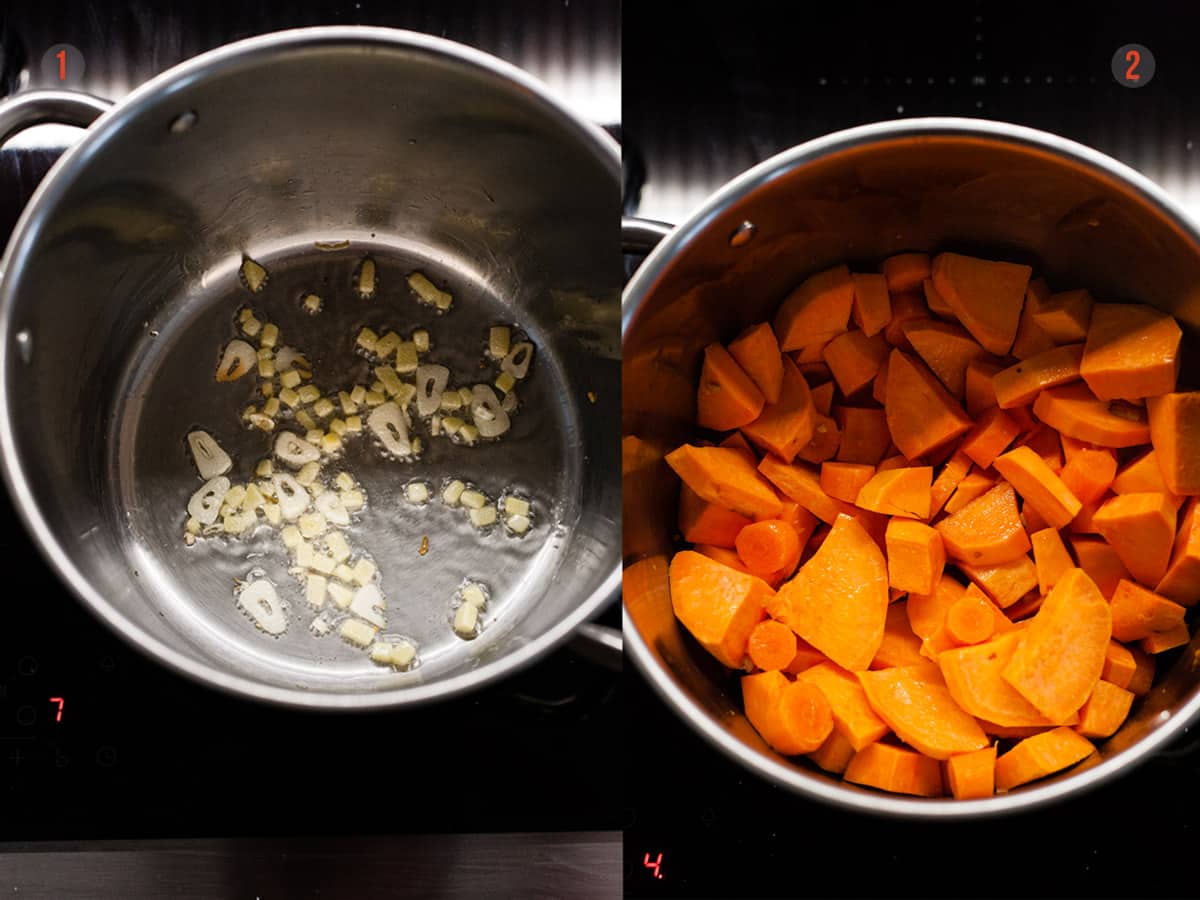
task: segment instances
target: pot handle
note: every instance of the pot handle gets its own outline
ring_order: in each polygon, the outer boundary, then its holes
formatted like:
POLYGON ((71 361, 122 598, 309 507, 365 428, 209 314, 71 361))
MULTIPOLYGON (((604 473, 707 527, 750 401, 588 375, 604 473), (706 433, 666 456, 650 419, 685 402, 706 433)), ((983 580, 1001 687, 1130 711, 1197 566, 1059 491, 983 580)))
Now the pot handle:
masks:
POLYGON ((112 106, 112 102, 80 92, 57 90, 35 90, 17 94, 0 103, 0 144, 5 143, 19 132, 36 125, 54 123, 86 128, 112 106))
POLYGON ((627 216, 623 218, 621 224, 622 250, 624 254, 645 255, 651 252, 672 230, 673 226, 667 223, 643 218, 627 216))

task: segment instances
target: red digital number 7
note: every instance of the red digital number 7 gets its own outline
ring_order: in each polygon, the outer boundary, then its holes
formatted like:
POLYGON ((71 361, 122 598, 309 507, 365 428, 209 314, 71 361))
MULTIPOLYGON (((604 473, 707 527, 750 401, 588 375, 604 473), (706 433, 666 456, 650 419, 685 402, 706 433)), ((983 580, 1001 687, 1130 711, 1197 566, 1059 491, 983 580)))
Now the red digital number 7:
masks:
POLYGON ((49 702, 58 704, 55 719, 56 722, 61 722, 64 704, 64 699, 61 697, 49 697, 49 702))

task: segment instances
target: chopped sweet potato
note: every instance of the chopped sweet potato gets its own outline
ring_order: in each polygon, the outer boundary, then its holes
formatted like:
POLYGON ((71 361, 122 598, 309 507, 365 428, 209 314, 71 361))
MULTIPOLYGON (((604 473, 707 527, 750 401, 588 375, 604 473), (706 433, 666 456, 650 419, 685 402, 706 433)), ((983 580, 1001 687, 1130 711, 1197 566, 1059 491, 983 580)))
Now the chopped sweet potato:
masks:
POLYGON ((1131 650, 1115 640, 1111 640, 1107 651, 1104 665, 1101 676, 1102 680, 1123 688, 1128 688, 1137 670, 1137 664, 1131 650))
POLYGON ((928 319, 915 319, 905 324, 904 333, 917 354, 953 396, 961 400, 965 394, 967 368, 973 361, 986 358, 987 352, 960 325, 928 319))
POLYGON ((882 335, 867 337, 863 331, 853 330, 833 338, 824 348, 823 357, 843 395, 849 398, 854 396, 869 386, 878 373, 889 352, 889 346, 882 335))
POLYGON ((714 561, 699 553, 685 550, 676 554, 670 565, 670 583, 672 603, 676 616, 701 645, 725 665, 736 670, 742 667, 750 634, 763 616, 764 604, 775 594, 766 583, 755 576, 742 573, 714 561))
POLYGON ((871 480, 875 473, 875 467, 870 465, 839 462, 824 462, 821 467, 819 483, 823 491, 830 496, 848 503, 854 503, 862 487, 871 480))
POLYGON ((769 745, 784 755, 794 755, 815 751, 823 744, 833 730, 833 719, 830 705, 823 692, 815 685, 801 681, 791 682, 780 671, 766 671, 742 677, 741 682, 745 713, 750 722, 769 745))
POLYGON ((1095 751, 1092 743, 1068 727, 1060 727, 1023 739, 1011 750, 997 759, 995 773, 997 791, 1005 792, 1013 788, 1058 772, 1080 762, 1095 751))
POLYGON ((1096 584, 1106 598, 1111 597, 1121 579, 1132 577, 1118 555, 1108 543, 1100 538, 1081 536, 1070 538, 1071 547, 1078 564, 1096 584))
POLYGON ((1035 532, 1030 536, 1033 552, 1039 591, 1045 595, 1069 569, 1074 568, 1075 565, 1058 531, 1048 527, 1035 532))
POLYGON ((821 487, 818 474, 804 464, 788 465, 769 455, 760 460, 758 471, 785 496, 810 512, 823 522, 832 525, 840 515, 852 515, 855 507, 829 496, 821 487))
POLYGON ((1096 685, 1088 699, 1080 710, 1080 721, 1075 730, 1087 738, 1101 739, 1110 737, 1118 730, 1128 716, 1134 697, 1133 693, 1101 679, 1096 685))
POLYGON ((811 440, 816 422, 816 413, 809 387, 804 377, 789 359, 784 358, 782 384, 778 403, 764 405, 761 414, 751 422, 742 426, 742 433, 754 444, 777 455, 787 462, 791 462, 802 448, 811 440))
POLYGON ((936 516, 940 512, 963 479, 971 469, 972 462, 963 452, 956 452, 944 465, 931 485, 930 508, 930 517, 936 516))
POLYGON ((1158 493, 1134 493, 1114 496, 1106 500, 1091 520, 1095 527, 1117 554, 1124 565, 1135 578, 1145 584, 1157 584, 1166 572, 1175 538, 1177 511, 1166 495, 1158 493))
POLYGON ((977 566, 959 560, 958 565, 962 572, 988 596, 998 606, 1006 610, 1038 585, 1036 566, 1027 554, 1022 554, 1013 560, 991 566, 977 566))
POLYGON ((1132 400, 1165 394, 1174 390, 1179 369, 1182 331, 1172 317, 1152 307, 1140 304, 1098 303, 1093 307, 1080 369, 1082 377, 1096 397, 1102 400, 1132 400))
POLYGON ((854 296, 854 283, 846 266, 842 265, 811 275, 786 297, 779 309, 774 320, 774 332, 783 351, 791 351, 816 342, 827 341, 847 330, 854 296))
POLYGON ((853 674, 828 661, 808 668, 796 676, 796 681, 813 684, 820 688, 830 703, 836 730, 844 736, 854 749, 858 751, 875 742, 888 733, 889 727, 873 710, 859 681, 853 674))
POLYGON ((1027 553, 1032 547, 1021 523, 1012 486, 1006 483, 1001 483, 935 525, 942 536, 948 556, 978 566, 994 566, 1009 562, 1027 553))
POLYGON ((1014 419, 998 407, 993 406, 982 413, 972 428, 964 437, 958 450, 981 468, 985 469, 991 466, 995 459, 1020 435, 1020 427, 1014 419))
POLYGON ((976 468, 961 479, 960 483, 945 504, 944 509, 948 515, 953 515, 976 499, 984 495, 996 485, 996 479, 985 472, 976 468))
POLYGON ((883 459, 891 443, 891 438, 885 412, 881 409, 840 406, 835 406, 834 417, 842 432, 836 457, 838 461, 876 465, 883 459))
POLYGON ((900 452, 910 459, 916 459, 942 446, 966 432, 972 423, 955 399, 925 365, 899 350, 893 350, 888 362, 888 377, 886 419, 891 438, 900 452))
POLYGON ((915 519, 927 519, 929 515, 932 466, 894 468, 877 472, 860 491, 854 503, 861 508, 891 516, 902 516, 915 519))
POLYGON ((1113 404, 1096 399, 1086 384, 1073 383, 1042 391, 1034 402, 1033 411, 1040 420, 1065 435, 1101 446, 1119 448, 1134 446, 1149 442, 1151 433, 1143 410, 1134 406, 1113 404))
POLYGON ((943 624, 949 607, 965 593, 966 588, 949 575, 943 574, 938 580, 933 591, 927 595, 911 591, 905 606, 910 625, 915 634, 924 639, 930 638, 943 624))
POLYGON ((930 312, 921 294, 913 292, 905 292, 891 296, 892 316, 884 331, 885 338, 891 346, 911 351, 911 346, 904 334, 904 326, 913 319, 930 318, 930 312))
POLYGON ((1156 492, 1170 494, 1173 504, 1177 506, 1182 505, 1182 498, 1170 492, 1163 477, 1156 452, 1152 449, 1129 461, 1116 472, 1110 484, 1112 491, 1118 494, 1156 492))
POLYGON ((1190 633, 1186 624, 1181 624, 1175 627, 1164 631, 1153 632, 1139 642, 1140 649, 1149 654, 1158 654, 1187 644, 1190 639, 1190 633))
POLYGON ((728 351, 757 387, 767 402, 775 403, 779 402, 783 378, 783 367, 782 356, 774 333, 769 323, 762 322, 745 330, 729 344, 728 351))
POLYGON ((680 532, 685 541, 732 548, 738 533, 745 527, 751 524, 751 520, 719 505, 706 501, 684 484, 681 489, 678 522, 680 532))
POLYGON ((764 404, 763 395, 746 373, 730 354, 719 344, 713 343, 705 349, 704 361, 698 388, 697 405, 697 423, 702 427, 722 431, 739 428, 755 420, 761 412, 764 404))
POLYGON ((926 661, 920 652, 921 640, 913 631, 909 623, 905 601, 894 603, 889 607, 885 623, 884 636, 879 649, 870 666, 871 670, 901 666, 920 665, 926 661))
POLYGON ((931 797, 938 796, 943 792, 940 767, 938 761, 913 751, 882 743, 874 743, 858 751, 847 766, 844 775, 846 781, 872 787, 891 792, 931 797))
POLYGON ((977 358, 968 365, 965 378, 965 405, 967 413, 972 416, 977 416, 989 408, 998 405, 993 378, 1002 369, 1001 365, 982 358, 977 358))
POLYGON ((1121 642, 1137 641, 1148 637, 1155 632, 1168 631, 1183 625, 1186 608, 1142 587, 1127 579, 1121 579, 1111 598, 1112 624, 1112 637, 1121 642))
POLYGON ((1092 504, 1100 499, 1114 483, 1117 472, 1117 457, 1111 449, 1084 444, 1068 437, 1062 437, 1063 448, 1069 445, 1073 448, 1066 463, 1059 472, 1059 476, 1066 487, 1083 505, 1092 504))
POLYGON ((945 762, 945 779, 952 796, 956 799, 977 799, 992 796, 995 790, 995 776, 996 746, 992 745, 978 750, 952 756, 945 762))
POLYGON ((921 667, 895 667, 875 671, 859 672, 858 676, 872 708, 896 733, 899 738, 921 753, 935 759, 944 760, 955 754, 980 749, 988 744, 987 737, 973 717, 954 702, 942 679, 930 679, 921 667), (921 668, 922 674, 915 674, 921 668))
POLYGON ((1002 677, 1002 673, 1022 640, 1023 635, 1018 631, 998 635, 986 643, 946 650, 939 654, 937 661, 951 695, 962 709, 984 721, 1005 727, 1047 727, 1055 724, 1040 712, 1002 677))
POLYGON ((841 732, 835 729, 830 735, 822 746, 808 755, 811 760, 820 768, 833 774, 842 774, 855 754, 854 748, 841 732))
POLYGON ((998 405, 1004 409, 1031 404, 1041 390, 1080 380, 1080 365, 1083 354, 1083 344, 1071 344, 1044 351, 997 373, 994 379, 994 389, 998 405))
POLYGON ((852 313, 855 324, 868 337, 878 334, 888 325, 892 316, 892 304, 885 275, 865 274, 853 274, 852 278, 854 289, 852 313))
POLYGON ((920 287, 925 279, 929 278, 931 271, 931 261, 928 253, 918 252, 907 252, 892 256, 884 260, 881 266, 881 270, 886 281, 886 289, 893 295, 915 290, 920 287))
POLYGON ((1033 314, 1034 321, 1055 343, 1066 344, 1083 341, 1087 335, 1094 301, 1089 291, 1085 289, 1077 289, 1054 294, 1039 303, 1033 314))
POLYGON ((665 460, 686 485, 704 500, 734 511, 749 519, 777 517, 782 508, 779 498, 769 484, 739 450, 719 447, 699 447, 685 444, 668 454, 665 460))
POLYGON ((1026 359, 1055 346, 1054 340, 1037 325, 1034 317, 1040 307, 1051 295, 1048 287, 1043 278, 1035 278, 1029 284, 1015 337, 1010 354, 1017 359, 1026 359))
POLYGON ((1028 503, 1032 504, 1051 527, 1058 528, 1066 526, 1082 508, 1082 504, 1039 456, 1026 446, 1017 448, 996 458, 993 464, 996 469, 1028 503))
POLYGON ((932 594, 941 578, 945 562, 945 552, 940 533, 924 523, 898 517, 890 520, 886 529, 885 539, 890 587, 901 591, 922 594, 932 594))
POLYGON ((981 259, 954 253, 942 253, 933 259, 932 277, 935 288, 946 301, 960 322, 985 349, 994 354, 1005 355, 1010 351, 1016 335, 1024 298, 1031 274, 1030 266, 981 259))
POLYGON ((1167 571, 1155 587, 1158 593, 1185 606, 1194 606, 1200 599, 1200 515, 1197 511, 1200 501, 1194 497, 1189 502, 1178 531, 1167 571))
POLYGON ((1200 443, 1200 390, 1186 393, 1170 393, 1150 398, 1147 402, 1150 435, 1163 477, 1169 491, 1181 495, 1200 495, 1200 453, 1195 452, 1200 443))

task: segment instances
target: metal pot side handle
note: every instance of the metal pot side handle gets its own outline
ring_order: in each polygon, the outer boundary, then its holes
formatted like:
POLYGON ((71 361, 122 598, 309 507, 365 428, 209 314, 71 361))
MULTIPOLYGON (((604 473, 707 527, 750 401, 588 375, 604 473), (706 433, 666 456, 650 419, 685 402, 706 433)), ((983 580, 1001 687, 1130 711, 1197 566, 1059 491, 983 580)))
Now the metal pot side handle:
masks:
POLYGON ((110 101, 79 92, 59 90, 35 90, 17 94, 0 103, 0 144, 5 143, 18 133, 32 126, 43 124, 60 124, 86 128, 113 105, 110 101))
POLYGON ((622 252, 628 254, 645 255, 651 252, 673 229, 672 225, 658 221, 634 217, 623 217, 622 222, 622 252))

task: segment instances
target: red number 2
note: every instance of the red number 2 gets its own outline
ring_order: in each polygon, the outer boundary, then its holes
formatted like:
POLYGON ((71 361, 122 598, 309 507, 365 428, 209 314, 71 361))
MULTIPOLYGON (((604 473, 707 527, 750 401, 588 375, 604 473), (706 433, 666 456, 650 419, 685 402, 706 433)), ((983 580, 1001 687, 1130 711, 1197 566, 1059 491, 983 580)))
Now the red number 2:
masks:
POLYGON ((1130 64, 1125 73, 1126 80, 1133 81, 1139 81, 1142 76, 1135 71, 1140 63, 1140 52, 1135 49, 1130 49, 1125 53, 1125 58, 1130 64))
POLYGON ((61 81, 65 81, 66 77, 66 49, 57 52, 55 55, 59 62, 59 76, 61 81))

